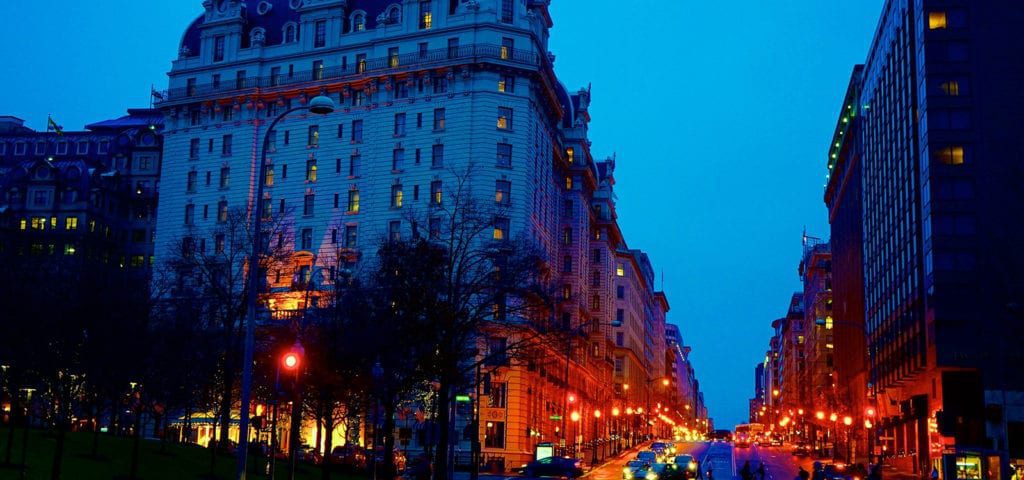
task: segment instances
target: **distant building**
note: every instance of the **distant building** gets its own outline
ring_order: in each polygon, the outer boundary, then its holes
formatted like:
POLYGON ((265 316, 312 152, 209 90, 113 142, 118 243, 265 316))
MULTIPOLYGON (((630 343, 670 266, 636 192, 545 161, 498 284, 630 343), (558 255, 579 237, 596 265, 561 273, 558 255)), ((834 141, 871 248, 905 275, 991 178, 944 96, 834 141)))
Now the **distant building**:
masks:
MULTIPOLYGON (((861 116, 848 114, 858 106, 863 72, 863 65, 854 68, 829 150, 831 166, 825 197, 831 226, 833 305, 833 342, 835 346, 834 365, 834 382, 838 404, 844 406, 844 411, 859 415, 869 408, 867 392, 868 379, 866 333, 864 306, 863 220, 862 153, 859 142, 847 140, 857 138, 860 134, 861 116)), ((868 458, 868 433, 858 428, 854 437, 854 447, 859 458, 868 458)))
POLYGON ((160 172, 163 118, 158 110, 131 109, 126 116, 89 125, 82 131, 35 131, 25 126, 19 118, 8 116, 0 117, 0 253, 17 256, 62 257, 65 266, 75 265, 87 258, 124 272, 128 276, 146 283, 152 265, 157 192, 160 172))

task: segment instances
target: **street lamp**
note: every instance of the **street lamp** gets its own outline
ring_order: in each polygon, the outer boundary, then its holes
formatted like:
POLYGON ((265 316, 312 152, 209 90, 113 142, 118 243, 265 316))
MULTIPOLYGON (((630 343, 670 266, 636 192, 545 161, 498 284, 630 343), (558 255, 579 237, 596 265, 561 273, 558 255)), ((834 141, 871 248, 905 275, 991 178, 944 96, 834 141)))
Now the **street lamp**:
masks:
POLYGON ((598 429, 599 427, 598 422, 601 416, 601 411, 595 409, 593 413, 594 417, 594 426, 593 435, 594 439, 593 444, 592 465, 596 466, 599 460, 598 457, 598 435, 599 437, 598 429))
POLYGON ((259 167, 259 174, 256 179, 256 194, 253 199, 252 242, 248 263, 246 311, 247 310, 242 379, 240 398, 239 436, 237 452, 236 479, 245 480, 247 475, 248 440, 249 430, 249 410, 251 399, 253 368, 253 357, 255 346, 255 328, 260 269, 259 260, 262 247, 262 234, 263 198, 265 179, 267 150, 269 146, 269 133, 286 116, 297 111, 306 110, 317 115, 325 115, 333 112, 335 108, 334 101, 325 96, 316 96, 306 105, 291 108, 280 114, 269 124, 263 139, 259 167))

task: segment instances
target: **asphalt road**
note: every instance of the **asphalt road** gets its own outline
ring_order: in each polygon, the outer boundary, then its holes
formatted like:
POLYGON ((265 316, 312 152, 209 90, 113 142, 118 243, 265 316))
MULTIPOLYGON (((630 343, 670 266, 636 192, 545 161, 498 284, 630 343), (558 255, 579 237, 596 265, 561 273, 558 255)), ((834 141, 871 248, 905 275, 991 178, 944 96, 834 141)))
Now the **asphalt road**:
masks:
MULTIPOLYGON (((735 448, 737 478, 745 462, 750 461, 751 469, 754 473, 762 461, 765 465, 766 474, 764 480, 795 480, 801 465, 810 472, 812 460, 808 458, 800 459, 791 455, 790 447, 771 447, 754 445, 748 448, 735 448)), ((755 475, 755 480, 761 479, 755 475)))

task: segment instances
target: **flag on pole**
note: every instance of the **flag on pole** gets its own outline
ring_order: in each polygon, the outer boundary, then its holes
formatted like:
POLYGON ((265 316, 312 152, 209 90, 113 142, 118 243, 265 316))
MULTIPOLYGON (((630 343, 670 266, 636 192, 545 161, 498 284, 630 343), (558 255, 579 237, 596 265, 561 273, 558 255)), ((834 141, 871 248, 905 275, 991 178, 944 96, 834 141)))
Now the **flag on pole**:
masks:
POLYGON ((56 123, 52 118, 52 117, 48 115, 47 131, 51 131, 55 132, 59 136, 63 136, 63 128, 56 123))

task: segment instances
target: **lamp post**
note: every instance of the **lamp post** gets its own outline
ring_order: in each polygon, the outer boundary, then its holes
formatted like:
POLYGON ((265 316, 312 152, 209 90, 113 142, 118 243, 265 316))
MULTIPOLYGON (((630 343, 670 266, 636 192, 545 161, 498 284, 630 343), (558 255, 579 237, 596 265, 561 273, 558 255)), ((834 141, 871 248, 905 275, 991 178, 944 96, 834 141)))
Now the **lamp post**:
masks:
POLYGON ((613 407, 611 412, 613 419, 613 426, 615 437, 612 452, 614 454, 618 454, 621 449, 621 443, 622 435, 620 426, 619 421, 620 409, 617 407, 613 407))
POLYGON ((248 263, 246 310, 246 324, 240 400, 239 435, 237 453, 236 479, 245 480, 247 475, 248 440, 249 430, 249 410, 251 399, 255 337, 256 308, 259 283, 259 260, 262 247, 262 239, 263 195, 264 191, 267 151, 269 144, 269 132, 286 116, 297 111, 307 110, 314 114, 321 115, 332 113, 335 109, 334 101, 325 96, 316 96, 307 105, 291 108, 280 114, 272 121, 264 134, 259 165, 259 174, 256 179, 256 194, 253 199, 252 242, 248 263))
POLYGON ((593 443, 592 466, 596 466, 599 460, 598 457, 598 451, 599 427, 598 422, 601 416, 601 411, 596 409, 595 409, 593 413, 594 417, 593 443))

